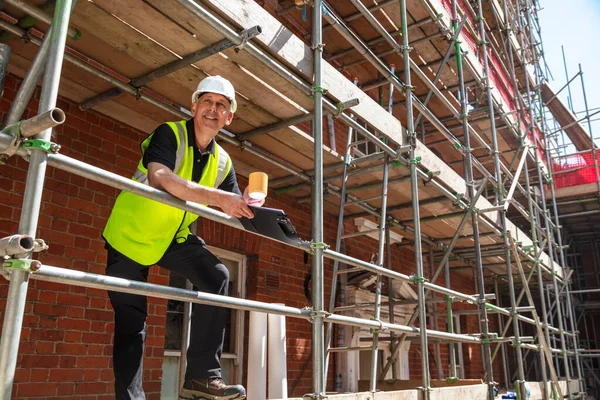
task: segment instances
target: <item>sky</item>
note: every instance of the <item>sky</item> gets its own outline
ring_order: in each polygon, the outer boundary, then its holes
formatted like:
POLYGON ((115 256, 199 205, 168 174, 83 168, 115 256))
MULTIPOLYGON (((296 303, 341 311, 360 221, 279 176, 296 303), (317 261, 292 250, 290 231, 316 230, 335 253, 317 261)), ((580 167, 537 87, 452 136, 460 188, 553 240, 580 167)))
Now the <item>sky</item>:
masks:
MULTIPOLYGON (((546 62, 553 76, 548 75, 551 87, 557 92, 567 81, 563 61, 561 46, 564 46, 567 68, 570 79, 578 72, 581 63, 589 109, 600 107, 600 0, 539 0, 541 8, 539 16, 546 62)), ((578 78, 570 84, 574 111, 581 111, 585 110, 581 86, 581 80, 578 78)), ((592 129, 597 144, 600 140, 600 121, 592 122, 592 129)), ((567 105, 568 92, 566 88, 559 96, 567 105)), ((577 116, 583 117, 584 113, 577 116)))

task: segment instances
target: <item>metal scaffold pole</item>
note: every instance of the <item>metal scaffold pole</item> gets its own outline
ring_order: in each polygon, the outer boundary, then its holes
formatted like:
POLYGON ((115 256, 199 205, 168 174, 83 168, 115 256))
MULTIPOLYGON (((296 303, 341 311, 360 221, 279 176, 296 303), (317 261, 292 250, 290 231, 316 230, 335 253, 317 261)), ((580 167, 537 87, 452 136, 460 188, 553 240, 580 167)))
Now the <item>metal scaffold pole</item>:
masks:
MULTIPOLYGON (((335 252, 341 252, 342 244, 342 237, 344 229, 344 217, 346 204, 348 175, 349 170, 352 160, 352 147, 353 129, 350 125, 347 132, 346 151, 343 163, 342 185, 340 191, 340 201, 338 211, 338 219, 335 248, 335 252)), ((340 262, 336 260, 333 264, 332 283, 329 306, 329 312, 334 312, 337 290, 338 292, 338 279, 340 279, 339 268, 340 262)), ((325 377, 328 374, 331 342, 333 331, 333 324, 328 322, 327 326, 325 344, 326 357, 325 362, 325 377)), ((340 281, 340 291, 345 289, 340 281)), ((355 79, 354 83, 355 85, 359 82, 355 79)), ((345 328, 343 327, 337 327, 338 330, 345 328)), ((340 275, 345 277, 345 274, 340 275)))
MULTIPOLYGON (((29 279, 29 272, 25 270, 12 270, 10 277, 10 282, 3 327, 3 332, 0 342, 0 381, 2 398, 9 399, 11 395, 15 371, 29 279)), ((71 0, 58 0, 56 5, 52 31, 51 32, 49 53, 46 65, 38 113, 41 114, 55 108, 57 99, 64 52, 71 7, 71 0)), ((37 229, 44 181, 47 163, 47 153, 41 150, 33 150, 31 155, 18 234, 35 237, 37 229)), ((51 137, 51 127, 39 133, 35 138, 48 142, 51 137)), ((18 255, 23 259, 31 259, 31 253, 18 255)), ((30 82, 32 86, 38 82, 30 82)))
MULTIPOLYGON (((570 280, 565 283, 567 308, 570 322, 570 329, 573 334, 573 344, 580 391, 585 393, 585 380, 582 372, 583 368, 579 353, 579 335, 577 323, 575 320, 574 305, 572 304, 570 290, 570 280)), ((548 144, 547 136, 543 135, 546 145, 546 157, 548 168, 548 181, 550 189, 554 218, 554 223, 556 227, 556 235, 558 243, 558 252, 563 269, 567 267, 567 262, 565 256, 565 250, 562 239, 562 228, 559 222, 558 208, 555 194, 555 190, 552 179, 552 164, 548 144)), ((594 155, 594 160, 595 172, 598 184, 600 189, 600 174, 598 168, 597 150, 595 144, 590 120, 588 119, 588 127, 591 140, 591 149, 594 155)), ((580 75, 586 111, 587 116, 589 113, 583 77, 583 73, 580 65, 580 75)), ((545 109, 542 107, 542 120, 545 121, 545 109)))
MULTIPOLYGON (((474 213, 472 219, 475 251, 476 271, 480 301, 479 305, 480 315, 479 325, 481 334, 484 341, 482 347, 482 353, 485 371, 485 380, 488 386, 488 399, 494 400, 494 382, 489 330, 489 324, 486 305, 484 276, 479 238, 478 215, 474 213)), ((494 108, 490 83, 490 74, 487 55, 486 36, 483 16, 482 1, 478 0, 478 12, 481 46, 484 63, 484 75, 483 79, 487 93, 487 98, 489 109, 489 118, 491 126, 495 173, 494 177, 497 192, 503 190, 500 169, 500 165, 496 135, 494 108)), ((464 89, 464 76, 461 85, 462 109, 464 129, 465 157, 466 166, 465 171, 465 179, 467 183, 468 197, 472 201, 474 192, 469 133, 466 126, 467 122, 466 93, 464 89)), ((502 231, 507 232, 504 225, 502 231)), ((508 276, 512 275, 509 268, 508 276)), ((469 206, 474 207, 475 203, 469 206)), ((496 205, 500 204, 496 200, 496 205)), ((500 214, 504 216, 504 211, 500 214)), ((505 255, 509 253, 505 250, 505 255)))
MULTIPOLYGON (((568 396, 571 396, 570 384, 571 378, 569 363, 569 358, 567 352, 567 346, 564 328, 563 314, 559 300, 560 295, 554 262, 554 249, 555 251, 554 240, 550 234, 547 239, 549 247, 548 250, 550 261, 552 280, 552 284, 554 291, 554 295, 557 302, 557 307, 556 307, 561 347, 562 353, 563 365, 567 382, 566 392, 568 396)), ((530 8, 528 5, 523 10, 526 23, 529 26, 530 44, 532 48, 532 62, 534 66, 534 77, 537 88, 540 87, 537 67, 537 58, 535 58, 535 50, 533 47, 535 43, 531 21, 530 8)), ((533 107, 533 99, 530 94, 529 89, 529 79, 526 79, 527 85, 527 92, 530 115, 531 133, 535 142, 535 135, 536 135, 534 123, 535 117, 535 111, 533 107)), ((535 160, 537 161, 537 148, 535 151, 536 155, 535 160)), ((539 97, 539 89, 535 89, 539 97)), ((548 226, 547 232, 551 233, 548 226)), ((542 197, 543 195, 543 186, 542 188, 542 197)), ((549 224, 546 218, 546 224, 549 224)), ((536 245, 534 239, 534 246, 536 245)), ((520 2, 517 0, 517 4, 520 2)), ((545 201, 544 206, 545 209, 545 201)))
MULTIPOLYGON (((457 366, 456 354, 457 352, 457 344, 453 342, 448 342, 449 366, 448 379, 458 379, 457 366)), ((454 322, 453 311, 452 306, 453 298, 449 296, 446 296, 447 329, 448 333, 454 333, 454 322)), ((445 283, 447 287, 451 287, 450 274, 450 266, 447 260, 444 264, 444 269, 445 283)))
MULTIPOLYGON (((505 0, 503 4, 505 19, 504 24, 504 28, 507 34, 507 50, 511 75, 515 97, 515 105, 517 109, 517 126, 525 159, 526 179, 528 183, 527 166, 527 159, 529 156, 529 148, 523 147, 525 143, 526 134, 522 132, 522 124, 526 119, 525 109, 522 105, 523 101, 519 89, 518 79, 515 72, 515 68, 513 43, 511 39, 511 33, 513 33, 512 25, 508 18, 508 12, 507 1, 505 0)), ((546 339, 548 335, 547 316, 544 301, 542 279, 542 269, 539 261, 539 257, 536 256, 535 264, 537 268, 532 268, 530 272, 530 278, 536 271, 538 276, 538 282, 540 293, 542 312, 542 319, 545 324, 546 339)), ((540 350, 539 355, 542 381, 547 382, 547 372, 545 356, 544 352, 540 350)), ((531 215, 532 210, 531 197, 531 193, 527 192, 528 203, 531 215)), ((545 384, 543 388, 545 398, 548 398, 547 388, 545 384)), ((515 174, 515 183, 518 182, 519 176, 515 174)), ((532 225, 532 234, 535 234, 535 227, 532 225)), ((520 302, 522 291, 516 303, 520 302)), ((524 379, 524 375, 518 379, 524 379)), ((540 249, 540 254, 544 249, 540 249)), ((538 254, 537 250, 534 254, 538 254)))
MULTIPOLYGON (((388 305, 389 319, 390 323, 395 323, 395 293, 393 289, 393 280, 389 278, 387 280, 389 307, 388 305)), ((386 223, 385 228, 386 261, 386 266, 388 269, 392 269, 391 238, 390 229, 389 224, 386 223)), ((388 111, 391 115, 393 112, 393 103, 394 85, 390 83, 388 89, 388 111)), ((392 332, 390 332, 390 349, 396 344, 396 335, 392 332)), ((392 368, 392 379, 398 379, 398 368, 392 368)), ((391 65, 391 70, 393 74, 395 71, 395 65, 391 65)), ((386 156, 386 162, 389 162, 389 158, 386 156)), ((384 211, 382 206, 382 212, 384 211)))
MULTIPOLYGON (((534 254, 538 254, 538 231, 537 220, 534 214, 533 197, 530 181, 528 162, 529 154, 526 155, 525 170, 525 188, 528 194, 527 199, 528 204, 529 220, 534 254)), ((540 296, 541 317, 542 325, 546 340, 547 343, 550 343, 550 339, 547 309, 544 294, 543 274, 539 257, 536 257, 534 270, 537 272, 537 279, 540 296)), ((544 352, 539 353, 540 358, 542 377, 545 383, 547 378, 546 369, 544 362, 544 352)), ((543 247, 539 245, 539 251, 543 252, 543 247)), ((544 390, 546 393, 546 386, 544 386, 544 390)), ((534 152, 538 151, 534 147, 534 152)), ((545 396, 549 396, 547 392, 545 396)), ((553 360, 547 360, 550 362, 553 360)))
MULTIPOLYGON (((386 238, 386 211, 387 201, 388 181, 389 165, 387 155, 383 167, 383 177, 382 194, 381 213, 379 231, 379 240, 377 261, 377 265, 383 266, 384 261, 386 238)), ((378 357, 379 330, 373 329, 373 336, 370 381, 370 391, 375 394, 377 387, 378 357)), ((377 275, 376 291, 375 296, 375 300, 374 321, 380 321, 381 313, 381 299, 382 279, 381 275, 377 275)))
MULTIPOLYGON (((501 343, 500 345, 502 360, 504 381, 507 386, 510 381, 510 370, 507 357, 507 349, 505 343, 501 343)), ((494 292, 496 296, 496 300, 499 307, 502 307, 502 302, 499 288, 498 283, 498 279, 496 276, 494 279, 494 292)), ((502 315, 498 313, 498 327, 501 332, 505 331, 504 330, 504 319, 502 315)))
MULTIPOLYGON (((386 154, 384 158, 382 184, 381 202, 379 232, 379 237, 377 261, 377 265, 384 267, 384 263, 387 243, 388 260, 389 260, 389 230, 386 222, 387 216, 387 201, 389 173, 389 158, 386 154)), ((379 329, 372 330, 373 338, 371 357, 370 385, 369 389, 374 394, 377 389, 377 382, 379 346, 379 329)), ((382 275, 377 275, 375 298, 374 320, 380 321, 381 315, 381 305, 382 275)), ((388 278, 388 294, 390 307, 389 322, 394 323, 393 312, 393 289, 392 280, 388 278)), ((392 111, 391 106, 393 102, 393 85, 389 84, 388 107, 388 113, 392 111)), ((386 267, 391 269, 391 265, 388 261, 386 267)), ((394 73, 395 66, 391 66, 392 73, 394 73)), ((389 337, 393 338, 393 334, 389 337)))
POLYGON ((312 298, 313 312, 312 337, 313 359, 313 398, 318 399, 325 398, 325 384, 326 380, 325 371, 324 332, 324 260, 323 253, 325 245, 323 237, 323 97, 322 76, 322 57, 323 53, 322 34, 322 0, 315 0, 312 15, 312 44, 314 63, 313 80, 314 110, 315 116, 313 120, 314 154, 314 183, 312 193, 313 198, 312 209, 312 277, 312 298))
POLYGON ((410 149, 409 153, 412 201, 414 228, 414 245, 416 268, 416 273, 418 304, 418 315, 420 335, 422 394, 422 400, 429 400, 430 396, 430 381, 429 360, 428 339, 426 333, 427 324, 426 309, 426 302, 424 286, 424 274, 420 220, 419 196, 416 151, 417 141, 416 132, 414 128, 412 93, 410 65, 410 50, 408 38, 408 24, 407 17, 406 0, 400 0, 401 25, 403 42, 402 46, 403 58, 406 105, 407 132, 410 149))

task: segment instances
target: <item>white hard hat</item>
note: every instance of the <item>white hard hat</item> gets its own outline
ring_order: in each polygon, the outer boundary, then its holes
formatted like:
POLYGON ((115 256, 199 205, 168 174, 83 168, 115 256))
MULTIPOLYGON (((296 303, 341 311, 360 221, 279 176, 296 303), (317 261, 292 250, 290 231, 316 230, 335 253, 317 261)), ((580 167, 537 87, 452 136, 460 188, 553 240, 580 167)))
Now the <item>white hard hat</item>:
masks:
POLYGON ((209 76, 203 79, 198 85, 197 89, 192 95, 192 103, 196 102, 202 93, 208 92, 213 93, 220 94, 227 98, 230 102, 230 110, 233 114, 237 109, 237 103, 235 99, 235 91, 233 86, 230 81, 218 75, 216 76, 209 76))

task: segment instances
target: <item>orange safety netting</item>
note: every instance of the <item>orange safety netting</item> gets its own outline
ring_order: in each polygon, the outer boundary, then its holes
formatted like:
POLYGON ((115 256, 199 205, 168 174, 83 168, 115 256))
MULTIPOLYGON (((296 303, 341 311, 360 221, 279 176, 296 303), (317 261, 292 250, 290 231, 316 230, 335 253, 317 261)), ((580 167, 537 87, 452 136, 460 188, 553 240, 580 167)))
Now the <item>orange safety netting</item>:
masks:
MULTIPOLYGON (((595 169, 594 154, 590 151, 587 152, 559 157, 553 159, 553 181, 555 188, 567 187, 597 182, 597 177, 595 169)), ((600 151, 596 150, 596 155, 600 160, 600 151)))

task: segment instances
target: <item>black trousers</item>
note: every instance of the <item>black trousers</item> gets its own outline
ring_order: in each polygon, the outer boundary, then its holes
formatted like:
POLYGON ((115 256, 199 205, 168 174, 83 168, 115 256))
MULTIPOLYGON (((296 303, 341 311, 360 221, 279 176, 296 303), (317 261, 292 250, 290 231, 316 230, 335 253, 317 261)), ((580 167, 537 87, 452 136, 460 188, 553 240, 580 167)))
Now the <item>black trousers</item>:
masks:
MULTIPOLYGON (((143 400, 145 396, 142 385, 144 343, 146 335, 147 300, 145 296, 108 291, 109 297, 115 313, 115 324, 113 358, 113 366, 115 377, 115 394, 117 400, 143 400)), ((187 354, 187 362, 186 379, 220 377, 221 373, 220 357, 222 352, 226 324, 227 310, 223 308, 198 304, 193 304, 190 343, 187 354)), ((207 249, 203 240, 191 234, 184 243, 173 243, 157 264, 190 280, 194 286, 194 290, 210 293, 224 295, 228 294, 229 273, 226 267, 207 249)), ((110 276, 147 282, 149 267, 141 265, 115 250, 107 244, 108 253, 106 274, 110 276)))

